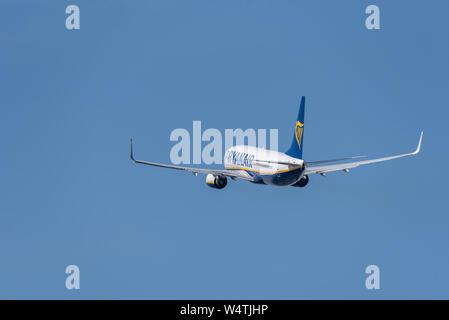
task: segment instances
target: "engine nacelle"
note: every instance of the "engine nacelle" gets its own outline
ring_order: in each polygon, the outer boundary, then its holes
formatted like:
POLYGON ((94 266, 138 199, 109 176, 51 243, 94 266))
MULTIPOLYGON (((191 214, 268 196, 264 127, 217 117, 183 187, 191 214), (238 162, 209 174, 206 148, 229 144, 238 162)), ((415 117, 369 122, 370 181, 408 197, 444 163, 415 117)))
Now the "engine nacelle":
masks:
POLYGON ((207 185, 213 188, 222 189, 227 185, 227 178, 224 176, 216 176, 212 174, 208 174, 206 178, 206 181, 207 185))
POLYGON ((291 186, 298 187, 305 187, 308 183, 309 179, 307 175, 304 175, 303 177, 294 184, 291 186))

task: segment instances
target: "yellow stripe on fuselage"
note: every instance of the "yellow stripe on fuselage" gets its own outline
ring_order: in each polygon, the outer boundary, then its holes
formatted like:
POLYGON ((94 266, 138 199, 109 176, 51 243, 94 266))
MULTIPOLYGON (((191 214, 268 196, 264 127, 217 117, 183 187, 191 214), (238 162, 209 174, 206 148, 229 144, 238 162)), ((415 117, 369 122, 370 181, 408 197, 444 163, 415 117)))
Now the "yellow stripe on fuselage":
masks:
POLYGON ((225 167, 225 169, 230 170, 242 170, 255 172, 259 173, 263 175, 269 175, 281 173, 287 172, 295 170, 301 169, 301 167, 298 167, 284 170, 269 172, 265 172, 250 168, 240 167, 225 167))

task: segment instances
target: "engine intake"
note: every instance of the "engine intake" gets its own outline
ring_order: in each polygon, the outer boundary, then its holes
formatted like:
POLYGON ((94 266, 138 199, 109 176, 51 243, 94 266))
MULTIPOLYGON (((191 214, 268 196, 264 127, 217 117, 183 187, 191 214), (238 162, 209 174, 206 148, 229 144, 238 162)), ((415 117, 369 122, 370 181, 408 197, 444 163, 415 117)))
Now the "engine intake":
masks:
POLYGON ((304 175, 303 177, 294 184, 291 186, 298 187, 305 187, 308 183, 309 179, 307 175, 304 175))
POLYGON ((227 184, 227 178, 224 176, 216 176, 212 174, 208 174, 206 178, 206 181, 207 185, 213 188, 219 189, 223 189, 227 184))

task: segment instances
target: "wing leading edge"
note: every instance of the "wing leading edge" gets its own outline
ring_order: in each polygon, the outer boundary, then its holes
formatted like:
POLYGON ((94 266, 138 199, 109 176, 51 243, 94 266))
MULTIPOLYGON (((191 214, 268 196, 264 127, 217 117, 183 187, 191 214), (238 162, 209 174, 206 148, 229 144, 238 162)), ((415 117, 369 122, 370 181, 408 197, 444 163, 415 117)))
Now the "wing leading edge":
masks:
POLYGON ((190 172, 197 176, 198 173, 205 174, 209 174, 226 176, 230 177, 234 179, 239 178, 251 181, 253 181, 253 179, 246 171, 242 170, 221 170, 207 169, 187 167, 181 166, 171 165, 153 162, 143 161, 135 159, 133 153, 133 148, 132 139, 130 139, 130 159, 136 163, 153 166, 186 171, 190 172))
POLYGON ((316 166, 306 167, 305 174, 319 174, 323 175, 328 172, 330 172, 342 170, 348 172, 349 169, 357 167, 361 165, 369 164, 374 163, 395 159, 406 157, 418 154, 420 151, 423 136, 423 132, 421 132, 417 147, 415 151, 410 153, 401 154, 387 157, 379 158, 368 160, 352 162, 333 165, 321 166, 316 166))

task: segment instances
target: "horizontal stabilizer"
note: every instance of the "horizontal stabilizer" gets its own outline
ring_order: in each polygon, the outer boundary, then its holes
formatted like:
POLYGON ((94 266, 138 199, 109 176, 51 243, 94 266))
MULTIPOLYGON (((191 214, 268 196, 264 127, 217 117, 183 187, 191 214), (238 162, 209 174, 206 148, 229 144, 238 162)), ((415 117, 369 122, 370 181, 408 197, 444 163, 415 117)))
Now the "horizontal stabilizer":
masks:
POLYGON ((277 164, 286 165, 298 166, 302 167, 304 162, 302 160, 298 159, 293 159, 290 161, 281 161, 269 160, 255 159, 254 162, 265 163, 277 164))
POLYGON ((350 157, 335 159, 330 160, 314 161, 308 161, 304 163, 307 165, 314 165, 326 163, 342 161, 356 159, 362 158, 366 158, 368 156, 352 156, 354 157, 350 157))

